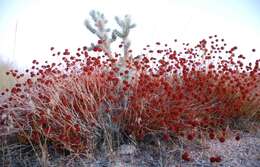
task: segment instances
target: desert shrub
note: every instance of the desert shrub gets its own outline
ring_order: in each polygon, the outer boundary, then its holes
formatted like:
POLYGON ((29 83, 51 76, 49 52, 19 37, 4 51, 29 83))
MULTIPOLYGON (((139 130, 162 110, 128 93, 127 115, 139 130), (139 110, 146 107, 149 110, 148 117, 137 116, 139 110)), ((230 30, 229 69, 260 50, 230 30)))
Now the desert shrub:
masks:
POLYGON ((0 59, 0 82, 1 80, 0 85, 0 90, 7 88, 9 88, 13 86, 15 82, 15 79, 14 78, 7 75, 6 74, 7 70, 8 72, 9 70, 14 68, 14 67, 13 63, 6 61, 4 61, 1 57, 0 59))
MULTIPOLYGON (((32 71, 27 70, 32 78, 23 83, 18 83, 12 88, 7 102, 1 106, 2 112, 9 113, 16 129, 20 129, 23 135, 35 142, 39 142, 42 137, 73 152, 80 152, 93 149, 94 141, 101 137, 108 138, 113 141, 113 135, 127 134, 140 142, 147 134, 156 133, 167 139, 165 135, 187 136, 188 139, 192 139, 202 132, 208 133, 217 128, 224 129, 229 120, 244 117, 252 118, 259 114, 259 95, 255 90, 259 85, 259 60, 255 61, 255 66, 244 70, 241 65, 234 62, 235 53, 232 49, 224 53, 229 55, 228 59, 215 59, 210 56, 214 49, 207 49, 206 40, 202 40, 194 49, 183 48, 188 51, 183 53, 171 50, 171 48, 164 47, 156 54, 161 54, 162 58, 154 62, 149 61, 157 58, 146 53, 138 60, 127 61, 127 67, 125 71, 118 74, 117 59, 108 59, 101 61, 102 50, 97 50, 90 52, 83 48, 78 49, 77 58, 65 51, 60 64, 53 63, 41 66, 39 62, 34 59, 32 71), (125 79, 129 71, 136 73, 131 78, 125 79), (199 54, 202 50, 206 51, 203 55, 199 54)), ((20 75, 14 72, 15 76, 20 75)))

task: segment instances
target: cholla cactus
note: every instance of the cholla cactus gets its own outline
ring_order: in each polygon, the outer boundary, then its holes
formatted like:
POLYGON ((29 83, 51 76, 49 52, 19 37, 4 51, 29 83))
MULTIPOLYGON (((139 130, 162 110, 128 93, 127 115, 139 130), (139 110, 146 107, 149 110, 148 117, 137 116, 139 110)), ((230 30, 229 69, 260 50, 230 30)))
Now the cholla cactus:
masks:
MULTIPOLYGON (((128 38, 129 32, 130 34, 130 29, 134 28, 137 25, 131 23, 131 19, 129 15, 125 15, 124 20, 122 20, 118 17, 116 15, 115 19, 117 23, 121 28, 121 32, 115 29, 113 32, 114 33, 119 37, 122 38, 123 44, 124 53, 124 57, 121 57, 119 61, 118 66, 122 72, 126 70, 126 61, 129 61, 132 57, 129 56, 129 50, 131 43, 129 39, 128 38)), ((133 70, 130 70, 128 74, 128 75, 121 79, 125 80, 130 79, 134 72, 133 70)))
MULTIPOLYGON (((120 72, 124 72, 127 68, 127 64, 126 61, 129 60, 129 54, 130 42, 128 38, 129 33, 131 29, 135 27, 135 24, 131 24, 131 20, 129 16, 127 14, 124 19, 125 20, 121 20, 117 17, 115 17, 115 19, 117 23, 121 28, 121 30, 116 30, 115 28, 112 32, 111 36, 109 35, 110 29, 105 27, 108 21, 107 21, 102 13, 94 10, 90 12, 90 17, 91 15, 95 27, 92 26, 88 20, 85 20, 85 27, 99 38, 99 40, 97 44, 91 43, 91 48, 90 46, 89 50, 93 50, 95 48, 101 48, 110 59, 114 59, 114 56, 112 54, 111 47, 110 47, 112 43, 116 41, 117 37, 121 38, 123 43, 122 44, 124 51, 124 57, 121 57, 117 63, 115 64, 119 69, 119 70, 116 74, 120 79, 121 84, 123 80, 127 80, 130 78, 130 74, 131 72, 131 76, 134 71, 130 70, 128 74, 128 76, 123 76, 125 77, 120 76, 120 72)), ((113 137, 112 133, 118 134, 119 130, 119 129, 116 124, 115 124, 105 117, 108 115, 104 113, 103 112, 104 116, 100 118, 105 120, 100 121, 106 122, 105 127, 106 131, 110 133, 112 135, 106 135, 109 136, 107 139, 113 137)), ((126 108, 128 104, 128 98, 126 94, 122 99, 122 102, 123 108, 126 108)))
POLYGON ((95 28, 92 26, 88 20, 85 20, 85 25, 89 31, 90 30, 93 34, 96 34, 101 42, 96 45, 92 43, 90 48, 88 49, 90 50, 94 49, 96 47, 100 47, 108 54, 109 58, 113 58, 112 53, 110 47, 111 43, 115 41, 117 37, 122 38, 124 49, 124 59, 122 60, 126 61, 128 58, 128 52, 131 44, 128 38, 128 37, 130 30, 136 26, 135 24, 131 24, 131 19, 129 15, 125 15, 125 16, 124 20, 119 19, 119 17, 115 17, 115 19, 118 24, 121 28, 122 29, 121 31, 114 29, 112 32, 111 37, 110 39, 108 34, 110 31, 110 29, 105 27, 108 21, 105 19, 104 14, 101 13, 97 11, 91 10, 90 15, 95 23, 95 28))
MULTIPOLYGON (((124 72, 127 68, 127 61, 131 62, 131 58, 133 57, 129 56, 129 51, 131 43, 129 39, 128 38, 130 31, 130 29, 132 29, 137 25, 132 23, 131 24, 131 19, 129 15, 125 15, 124 19, 120 19, 120 18, 116 16, 115 19, 121 30, 114 29, 112 32, 110 39, 109 37, 109 33, 111 30, 110 28, 106 28, 107 21, 103 14, 97 11, 93 10, 89 13, 91 17, 94 22, 95 28, 91 25, 89 20, 85 20, 85 25, 87 29, 98 37, 100 42, 98 42, 98 44, 91 43, 91 48, 90 46, 89 50, 92 50, 97 47, 102 49, 107 55, 110 59, 114 59, 112 52, 110 47, 112 43, 116 41, 117 37, 121 38, 122 40, 122 45, 124 53, 124 56, 119 58, 119 62, 115 65, 121 70, 119 70, 118 74, 119 76, 120 72, 124 72)), ((122 79, 120 80, 125 80, 130 79, 134 74, 135 76, 135 70, 131 70, 130 69, 128 75, 124 77, 119 77, 122 79)))

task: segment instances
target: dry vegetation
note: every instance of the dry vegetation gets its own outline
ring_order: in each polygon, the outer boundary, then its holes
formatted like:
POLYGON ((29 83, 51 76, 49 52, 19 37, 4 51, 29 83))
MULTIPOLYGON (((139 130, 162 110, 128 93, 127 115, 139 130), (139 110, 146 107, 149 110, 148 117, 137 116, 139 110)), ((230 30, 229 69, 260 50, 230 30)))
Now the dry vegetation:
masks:
MULTIPOLYGON (((122 144, 131 143, 137 144, 144 143, 161 143, 190 142, 195 141, 201 143, 205 140, 215 140, 223 143, 228 139, 229 127, 234 129, 246 122, 255 122, 259 123, 260 105, 259 83, 260 79, 259 60, 253 63, 243 64, 244 56, 237 53, 237 47, 227 47, 224 39, 220 39, 215 35, 202 40, 195 47, 187 43, 183 43, 183 48, 171 48, 166 44, 157 42, 153 45, 147 45, 144 49, 144 53, 137 58, 131 57, 131 52, 124 42, 118 46, 124 48, 124 63, 119 61, 120 54, 109 52, 106 41, 99 40, 88 51, 88 47, 81 47, 74 53, 67 49, 62 52, 51 47, 52 54, 60 60, 55 63, 40 63, 36 60, 32 60, 33 66, 23 73, 9 69, 7 74, 12 76, 18 80, 13 88, 1 91, 6 100, 0 105, 1 127, 1 135, 9 147, 2 147, 2 155, 10 155, 10 146, 13 150, 30 146, 42 166, 49 166, 50 147, 59 153, 64 153, 68 156, 92 158, 97 150, 104 148, 105 152, 112 153, 122 144), (17 138, 14 142, 8 141, 8 135, 17 138), (27 73, 30 77, 24 80, 23 78, 27 73), (241 124, 233 123, 239 120, 241 124)), ((207 159, 213 163, 220 163, 225 157, 217 153, 207 159)), ((189 151, 184 148, 180 157, 185 161, 192 161, 189 151)), ((240 134, 235 134, 235 139, 240 141, 240 134)))
POLYGON ((6 73, 8 70, 13 68, 13 64, 10 62, 2 60, 1 56, 0 59, 0 82, 1 80, 0 85, 0 90, 7 88, 8 88, 12 87, 15 81, 14 78, 11 77, 6 75, 6 73))

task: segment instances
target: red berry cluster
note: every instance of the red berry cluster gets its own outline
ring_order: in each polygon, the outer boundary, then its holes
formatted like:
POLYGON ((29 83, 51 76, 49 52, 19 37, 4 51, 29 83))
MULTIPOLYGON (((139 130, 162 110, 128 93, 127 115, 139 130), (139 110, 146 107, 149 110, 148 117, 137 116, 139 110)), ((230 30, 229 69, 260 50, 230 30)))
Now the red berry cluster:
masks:
POLYGON ((218 163, 222 161, 221 157, 220 156, 216 156, 214 157, 210 157, 210 162, 213 163, 217 162, 218 163))

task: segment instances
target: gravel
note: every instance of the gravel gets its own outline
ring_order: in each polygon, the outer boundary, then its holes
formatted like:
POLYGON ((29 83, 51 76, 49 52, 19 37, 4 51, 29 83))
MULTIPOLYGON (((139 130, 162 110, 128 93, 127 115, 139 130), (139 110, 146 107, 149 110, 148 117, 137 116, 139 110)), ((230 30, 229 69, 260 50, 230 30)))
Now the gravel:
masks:
MULTIPOLYGON (((64 166, 100 167, 161 167, 159 166, 168 167, 173 167, 177 166, 186 167, 213 167, 217 166, 222 167, 260 167, 260 135, 259 130, 255 133, 240 132, 241 139, 237 142, 233 136, 229 136, 224 143, 221 143, 217 140, 205 140, 202 148, 200 143, 200 145, 191 142, 185 145, 181 144, 171 145, 163 143, 151 145, 140 144, 137 148, 137 146, 130 144, 121 145, 117 150, 109 154, 103 150, 96 154, 94 158, 74 158, 71 156, 66 156, 55 153, 50 149, 49 167, 64 166), (192 161, 186 162, 180 158, 184 149, 189 152, 192 161), (222 160, 220 163, 210 163, 209 158, 216 155, 220 156, 222 160)), ((15 151, 9 156, 5 155, 5 158, 0 153, 0 166, 21 167, 27 166, 30 167, 40 166, 38 159, 32 151, 25 154, 21 154, 21 151, 15 151), (3 163, 3 159, 5 159, 5 164, 3 163)))

